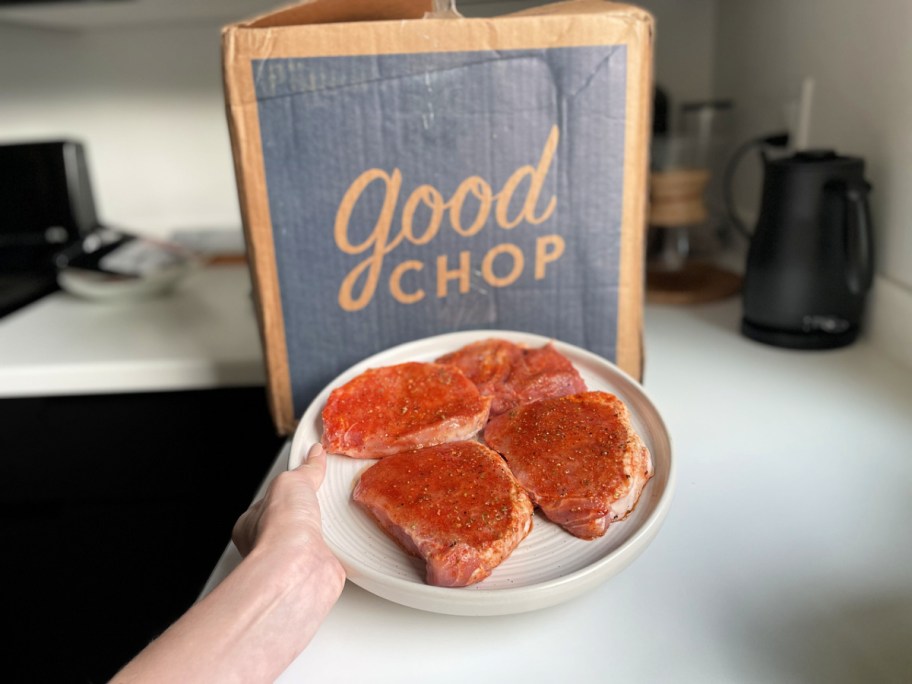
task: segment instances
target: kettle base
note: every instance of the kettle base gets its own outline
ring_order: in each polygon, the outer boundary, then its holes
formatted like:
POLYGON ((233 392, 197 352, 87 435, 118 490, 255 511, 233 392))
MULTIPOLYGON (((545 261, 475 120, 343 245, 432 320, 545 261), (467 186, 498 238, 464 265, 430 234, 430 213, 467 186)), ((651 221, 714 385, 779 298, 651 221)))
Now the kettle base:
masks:
POLYGON ((770 328, 752 323, 746 319, 742 319, 741 328, 742 334, 751 339, 768 345, 793 349, 813 350, 832 349, 850 345, 856 340, 859 332, 858 326, 852 326, 840 332, 827 332, 819 330, 809 331, 792 331, 770 328))

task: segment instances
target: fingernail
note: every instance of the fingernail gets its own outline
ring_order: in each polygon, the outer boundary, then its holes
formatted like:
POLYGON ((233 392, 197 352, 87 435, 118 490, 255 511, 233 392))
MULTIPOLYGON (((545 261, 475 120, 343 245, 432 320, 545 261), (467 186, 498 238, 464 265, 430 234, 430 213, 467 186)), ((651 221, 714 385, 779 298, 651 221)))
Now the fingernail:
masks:
POLYGON ((323 449, 322 445, 318 442, 313 444, 310 448, 308 452, 307 456, 305 460, 309 460, 313 457, 319 454, 323 449))

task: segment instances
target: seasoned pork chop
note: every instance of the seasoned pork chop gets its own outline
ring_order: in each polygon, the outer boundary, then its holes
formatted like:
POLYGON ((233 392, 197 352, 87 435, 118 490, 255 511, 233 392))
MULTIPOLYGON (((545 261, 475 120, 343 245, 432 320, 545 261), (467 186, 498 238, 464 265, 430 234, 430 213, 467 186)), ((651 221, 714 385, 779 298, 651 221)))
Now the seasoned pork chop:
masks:
POLYGON ((491 400, 480 395, 475 385, 453 366, 439 364, 412 362, 368 370, 332 391, 322 412, 323 426, 322 444, 328 452, 359 458, 380 458, 404 450, 471 438, 483 427, 487 419, 491 400))
POLYGON ((482 395, 492 397, 491 417, 496 416, 518 405, 544 398, 557 397, 585 391, 587 387, 573 364, 550 343, 540 348, 530 349, 502 339, 487 339, 467 345, 460 349, 437 359, 437 363, 444 363, 457 366, 475 383, 482 395))
POLYGON ((503 455, 513 473, 545 516, 577 537, 591 539, 602 536, 611 522, 622 520, 632 511, 653 471, 651 456, 633 427, 626 406, 614 395, 604 392, 587 392, 525 404, 490 420, 484 432, 484 440, 493 449, 503 455))
POLYGON ((570 361, 554 348, 553 344, 549 343, 540 348, 525 350, 520 363, 515 366, 508 379, 508 384, 516 394, 518 404, 523 404, 547 398, 554 398, 584 392, 587 388, 581 377, 570 361))
POLYGON ((498 454, 477 442, 464 441, 403 452, 382 459, 365 471, 354 488, 353 497, 404 550, 425 560, 427 568, 426 581, 431 585, 452 587, 465 586, 482 580, 513 551, 532 529, 533 505, 498 454))
POLYGON ((478 388, 482 395, 492 397, 491 415, 497 415, 516 405, 517 401, 515 391, 506 383, 513 369, 522 359, 525 349, 509 341, 500 339, 486 339, 467 345, 456 351, 438 358, 436 362, 457 366, 478 388))

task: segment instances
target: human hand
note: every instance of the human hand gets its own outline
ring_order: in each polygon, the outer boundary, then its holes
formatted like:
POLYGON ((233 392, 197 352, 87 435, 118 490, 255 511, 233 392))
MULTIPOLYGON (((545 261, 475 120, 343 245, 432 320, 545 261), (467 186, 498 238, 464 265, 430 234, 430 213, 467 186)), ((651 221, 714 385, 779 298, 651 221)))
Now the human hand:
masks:
POLYGON ((158 682, 162 681, 203 682, 221 681, 272 682, 307 645, 342 593, 346 573, 323 540, 316 492, 325 477, 326 456, 320 444, 313 445, 305 462, 295 470, 280 473, 270 484, 264 497, 242 514, 235 525, 232 537, 244 559, 224 580, 127 665, 112 682, 158 682))
POLYGON ((318 442, 312 446, 304 462, 294 470, 282 472, 271 482, 263 498, 254 503, 238 520, 233 529, 232 538, 242 556, 246 556, 255 548, 285 548, 309 552, 315 551, 329 553, 322 538, 320 513, 316 492, 324 479, 326 463, 326 453, 318 442))

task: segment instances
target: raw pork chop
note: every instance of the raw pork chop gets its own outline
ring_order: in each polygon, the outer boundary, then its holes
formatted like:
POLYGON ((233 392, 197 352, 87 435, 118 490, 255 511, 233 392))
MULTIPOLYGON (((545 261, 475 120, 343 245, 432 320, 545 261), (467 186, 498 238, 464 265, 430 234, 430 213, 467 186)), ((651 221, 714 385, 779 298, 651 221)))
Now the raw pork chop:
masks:
POLYGON ((531 501, 498 454, 476 441, 464 441, 403 452, 385 458, 366 470, 354 488, 353 497, 377 522, 381 528, 410 553, 426 560, 426 582, 431 585, 453 587, 469 585, 482 580, 513 551, 531 530, 533 509, 531 501))
POLYGON ((500 339, 487 339, 467 345, 456 351, 439 358, 435 362, 456 365, 478 388, 482 395, 492 397, 491 415, 497 415, 517 404, 515 392, 507 384, 511 371, 522 359, 525 349, 511 342, 500 339))
POLYGON ((541 348, 529 349, 502 339, 489 339, 473 343, 437 359, 437 363, 445 363, 457 366, 475 383, 482 395, 492 397, 491 417, 496 416, 518 405, 544 398, 555 397, 586 391, 585 383, 570 361, 556 350, 551 342, 541 348))
POLYGON ((553 344, 549 343, 540 348, 526 350, 520 363, 515 366, 508 379, 508 384, 516 394, 518 403, 523 404, 547 398, 554 398, 586 391, 586 386, 580 375, 569 360, 554 348, 553 344))
POLYGON ((484 433, 484 439, 490 447, 503 455, 513 473, 545 516, 577 537, 591 539, 602 536, 611 522, 622 520, 632 511, 646 483, 653 473, 651 455, 631 424, 628 409, 616 396, 605 392, 586 392, 522 405, 489 421, 484 433))
POLYGON ((480 395, 475 385, 456 368, 441 364, 412 362, 368 370, 332 391, 322 412, 323 426, 322 444, 328 452, 359 458, 380 458, 403 450, 467 439, 475 435, 484 425, 487 419, 491 400, 480 395))

